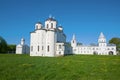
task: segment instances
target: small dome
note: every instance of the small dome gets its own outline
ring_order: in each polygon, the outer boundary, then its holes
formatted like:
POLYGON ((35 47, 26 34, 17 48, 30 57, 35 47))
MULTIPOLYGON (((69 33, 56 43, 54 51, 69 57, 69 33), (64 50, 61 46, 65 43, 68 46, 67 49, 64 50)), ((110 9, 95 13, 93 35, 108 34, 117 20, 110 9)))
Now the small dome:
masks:
POLYGON ((36 24, 43 24, 41 22, 37 22, 36 24))
POLYGON ((64 27, 60 26, 57 28, 62 31, 64 29, 62 28, 64 27))
POLYGON ((25 41, 24 37, 23 39, 22 37, 21 41, 25 41))
POLYGON ((35 25, 35 29, 41 29, 42 27, 42 23, 41 22, 37 22, 35 25))

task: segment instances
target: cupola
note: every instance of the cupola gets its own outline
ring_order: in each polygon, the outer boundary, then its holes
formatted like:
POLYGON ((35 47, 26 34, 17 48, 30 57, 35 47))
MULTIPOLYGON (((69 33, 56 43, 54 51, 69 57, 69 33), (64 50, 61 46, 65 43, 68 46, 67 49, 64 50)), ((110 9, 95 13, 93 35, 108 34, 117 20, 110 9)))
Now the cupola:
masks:
POLYGON ((35 25, 35 29, 37 30, 42 29, 42 23, 41 22, 37 22, 35 25))

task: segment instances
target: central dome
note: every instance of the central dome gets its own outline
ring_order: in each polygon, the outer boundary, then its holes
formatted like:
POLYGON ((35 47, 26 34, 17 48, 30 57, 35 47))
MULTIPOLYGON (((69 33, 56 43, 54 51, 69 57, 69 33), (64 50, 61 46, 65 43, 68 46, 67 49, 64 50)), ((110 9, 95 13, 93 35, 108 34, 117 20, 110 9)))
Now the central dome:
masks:
POLYGON ((46 20, 47 21, 57 21, 53 18, 51 17, 46 20))

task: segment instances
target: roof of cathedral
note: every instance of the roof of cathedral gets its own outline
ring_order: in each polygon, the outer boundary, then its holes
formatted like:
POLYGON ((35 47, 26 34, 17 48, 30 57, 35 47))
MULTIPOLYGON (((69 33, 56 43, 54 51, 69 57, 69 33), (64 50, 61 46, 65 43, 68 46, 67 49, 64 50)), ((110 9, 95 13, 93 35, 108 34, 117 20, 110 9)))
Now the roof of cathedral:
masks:
POLYGON ((57 21, 52 17, 51 17, 46 20, 47 21, 57 21))
POLYGON ((43 24, 41 22, 37 22, 36 24, 43 24))
POLYGON ((105 38, 104 34, 101 32, 99 38, 105 38))

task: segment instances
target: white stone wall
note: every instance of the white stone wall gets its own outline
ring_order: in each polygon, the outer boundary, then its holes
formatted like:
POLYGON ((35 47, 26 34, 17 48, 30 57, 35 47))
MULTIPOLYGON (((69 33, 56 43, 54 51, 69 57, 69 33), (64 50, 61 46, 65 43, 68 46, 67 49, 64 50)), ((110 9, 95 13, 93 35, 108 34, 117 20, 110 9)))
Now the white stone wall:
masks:
MULTIPOLYGON (((65 49, 60 50, 56 51, 58 43, 57 45, 57 42, 60 42, 60 46, 61 45, 66 42, 66 37, 63 32, 63 29, 62 28, 58 28, 57 26, 57 22, 56 20, 52 18, 48 18, 45 22, 45 27, 42 27, 43 26, 42 25, 39 21, 35 26, 35 31, 33 32, 31 32, 30 39, 30 56, 47 56, 52 57, 60 55, 64 55, 64 51, 65 49), (57 51, 61 51, 60 53, 57 51), (37 26, 42 26, 40 27, 37 26)), ((64 48, 64 45, 61 47, 64 48)))
POLYGON ((104 37, 103 33, 101 33, 98 40, 98 45, 94 46, 87 46, 81 45, 77 45, 77 42, 75 38, 75 35, 73 35, 73 39, 71 41, 72 50, 73 54, 87 54, 94 55, 92 54, 103 55, 116 55, 116 46, 114 45, 115 46, 111 45, 107 45, 105 35, 104 37))
POLYGON ((53 31, 47 31, 46 37, 47 35, 46 40, 46 52, 45 56, 51 56, 51 57, 55 55, 55 42, 56 44, 55 40, 56 42, 55 37, 55 32, 53 31))
POLYGON ((63 56, 64 54, 65 48, 64 43, 56 43, 56 56, 61 56, 59 55, 63 56))
POLYGON ((29 54, 30 53, 30 49, 28 45, 25 45, 25 40, 23 39, 21 39, 21 43, 16 46, 16 54, 29 54))
POLYGON ((17 45, 16 50, 16 54, 22 54, 22 46, 21 45, 17 45))

